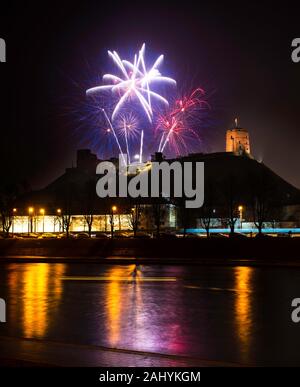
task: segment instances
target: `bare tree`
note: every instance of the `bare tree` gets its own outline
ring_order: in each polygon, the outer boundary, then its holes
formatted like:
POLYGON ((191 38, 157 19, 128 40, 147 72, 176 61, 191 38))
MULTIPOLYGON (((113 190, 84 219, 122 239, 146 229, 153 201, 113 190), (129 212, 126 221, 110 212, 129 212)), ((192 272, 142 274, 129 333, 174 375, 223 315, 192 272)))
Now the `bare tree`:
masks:
POLYGON ((270 180, 269 175, 263 170, 253 179, 254 183, 252 186, 252 203, 253 221, 257 229, 259 234, 262 234, 262 230, 266 221, 271 214, 271 210, 273 202, 272 197, 278 195, 274 186, 272 189, 272 184, 270 180))
POLYGON ((111 238, 115 237, 114 236, 114 217, 115 215, 113 210, 112 209, 109 215, 109 220, 111 232, 111 238))
POLYGON ((84 216, 84 220, 88 228, 88 232, 90 238, 91 236, 93 223, 94 219, 94 215, 92 214, 87 214, 85 215, 84 216))
POLYGON ((131 208, 131 210, 128 215, 128 219, 130 226, 131 227, 133 231, 134 237, 136 237, 139 226, 142 213, 142 208, 141 204, 137 203, 131 208))
POLYGON ((180 221, 181 224, 183 229, 183 236, 185 239, 187 232, 187 230, 190 224, 190 209, 186 208, 185 201, 185 200, 186 199, 182 198, 178 200, 176 200, 176 205, 180 221))
POLYGON ((200 210, 200 223, 201 225, 206 231, 207 238, 211 237, 210 236, 210 228, 213 215, 213 208, 210 206, 203 206, 200 210))
POLYGON ((58 224, 59 228, 59 232, 61 231, 62 227, 62 219, 61 215, 56 215, 55 217, 54 215, 53 222, 53 230, 55 233, 56 229, 56 225, 58 224))
POLYGON ((253 200, 252 209, 253 207, 253 217, 254 223, 257 229, 259 234, 262 234, 262 230, 267 217, 268 212, 268 208, 265 201, 263 197, 259 196, 256 196, 253 200))
POLYGON ((212 219, 214 212, 214 205, 213 207, 215 193, 211 182, 207 182, 205 188, 205 201, 202 207, 199 209, 200 221, 201 226, 206 230, 207 238, 211 237, 210 236, 210 228, 212 219))
POLYGON ((62 201, 61 212, 61 222, 63 230, 66 234, 66 237, 69 238, 69 234, 70 226, 72 221, 72 217, 74 208, 74 203, 75 197, 74 197, 76 190, 74 184, 73 184, 69 182, 64 187, 63 191, 58 193, 58 194, 62 201))
POLYGON ((238 188, 236 187, 235 180, 233 176, 230 176, 228 180, 224 191, 225 197, 226 211, 226 215, 227 223, 230 229, 230 233, 233 235, 235 231, 235 225, 237 221, 238 217, 237 213, 238 209, 238 188))
POLYGON ((6 185, 8 186, 1 187, 0 190, 0 213, 1 217, 2 229, 4 236, 7 237, 9 236, 9 231, 12 225, 13 219, 13 205, 17 195, 17 187, 14 185, 6 185))
POLYGON ((2 230, 5 237, 8 237, 9 235, 9 231, 12 225, 13 217, 12 211, 10 214, 6 209, 4 209, 1 205, 1 216, 2 230))
POLYGON ((68 210, 66 213, 62 212, 61 216, 62 220, 62 224, 63 230, 66 234, 66 237, 69 238, 69 231, 72 219, 72 216, 70 212, 68 210))
POLYGON ((84 220, 86 224, 87 224, 89 237, 91 237, 93 223, 94 219, 95 205, 95 184, 94 180, 89 180, 86 184, 85 191, 83 199, 85 204, 85 211, 84 220))
POLYGON ((164 204, 160 198, 156 199, 153 199, 152 206, 152 215, 155 227, 155 229, 156 237, 159 238, 160 237, 160 233, 161 227, 164 223, 163 219, 165 215, 165 213, 164 204))

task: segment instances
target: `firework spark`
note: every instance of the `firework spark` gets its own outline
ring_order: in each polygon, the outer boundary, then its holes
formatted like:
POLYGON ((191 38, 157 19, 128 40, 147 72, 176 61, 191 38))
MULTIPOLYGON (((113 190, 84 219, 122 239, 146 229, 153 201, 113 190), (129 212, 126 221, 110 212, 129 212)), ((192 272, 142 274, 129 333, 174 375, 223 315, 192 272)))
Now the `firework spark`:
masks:
POLYGON ((144 132, 142 129, 141 134, 140 147, 139 162, 142 163, 143 152, 144 138, 144 132))
POLYGON ((209 104, 205 99, 205 91, 201 88, 197 88, 189 94, 183 94, 176 99, 174 104, 173 115, 181 114, 187 116, 191 118, 195 115, 195 116, 199 117, 199 111, 205 109, 209 108, 209 104))
POLYGON ((128 113, 126 113, 120 114, 118 119, 116 122, 116 126, 118 130, 124 137, 127 132, 128 139, 133 138, 133 139, 137 137, 139 133, 139 121, 136 115, 131 112, 128 113))
POLYGON ((107 90, 118 95, 118 101, 112 113, 112 121, 116 118, 120 110, 126 102, 131 101, 133 98, 139 102, 143 109, 149 121, 152 122, 153 114, 152 103, 152 99, 162 103, 168 108, 168 103, 167 99, 152 90, 150 86, 155 82, 166 83, 176 85, 176 81, 173 79, 168 77, 162 76, 158 68, 162 62, 164 57, 160 55, 151 67, 147 69, 145 61, 145 44, 143 44, 138 55, 135 54, 133 62, 126 60, 122 60, 116 51, 108 51, 108 55, 110 56, 121 74, 119 76, 112 74, 106 74, 102 77, 104 81, 109 81, 110 84, 94 87, 87 90, 87 96, 107 90))
POLYGON ((164 114, 159 114, 157 121, 156 132, 160 137, 158 151, 163 153, 167 146, 170 150, 174 151, 177 155, 188 152, 190 150, 189 143, 194 142, 200 142, 200 137, 197 130, 199 127, 199 122, 201 119, 200 111, 210 107, 205 99, 205 93, 203 89, 197 88, 189 94, 184 94, 175 99, 171 108, 167 110, 164 114))
POLYGON ((185 149, 187 146, 184 138, 186 134, 186 128, 184 124, 180 119, 180 118, 173 115, 159 115, 158 119, 157 130, 161 132, 161 137, 159 146, 158 151, 163 153, 167 145, 168 145, 175 150, 175 153, 178 154, 180 153, 180 143, 185 149))
POLYGON ((119 118, 117 122, 116 126, 121 135, 123 136, 125 140, 126 148, 129 164, 131 163, 131 158, 129 142, 130 139, 134 139, 138 136, 139 132, 138 128, 139 122, 136 116, 131 112, 128 113, 120 114, 119 118))

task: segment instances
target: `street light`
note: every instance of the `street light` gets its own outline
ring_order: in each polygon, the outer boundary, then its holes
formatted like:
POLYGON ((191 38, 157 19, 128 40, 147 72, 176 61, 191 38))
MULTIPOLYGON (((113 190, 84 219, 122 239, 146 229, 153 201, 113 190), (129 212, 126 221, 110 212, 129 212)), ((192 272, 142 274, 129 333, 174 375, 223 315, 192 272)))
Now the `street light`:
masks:
POLYGON ((112 212, 111 215, 111 236, 113 239, 114 233, 114 214, 117 210, 117 208, 115 205, 111 207, 112 212))
POLYGON ((13 208, 12 224, 12 236, 14 236, 14 218, 17 211, 17 209, 15 208, 13 208))
POLYGON ((34 208, 33 207, 29 207, 28 210, 29 215, 28 220, 28 234, 29 236, 29 232, 34 232, 33 231, 32 229, 33 227, 33 221, 32 217, 34 212, 34 208), (29 223, 30 225, 30 231, 29 230, 29 223))
MULTIPOLYGON (((62 212, 60 208, 59 207, 56 211, 58 218, 59 222, 59 232, 61 232, 62 228, 62 222, 60 218, 59 220, 59 216, 60 217, 62 212)), ((54 217, 54 233, 55 231, 55 226, 56 220, 54 217)))
POLYGON ((44 232, 44 224, 45 210, 46 209, 42 208, 40 210, 40 214, 42 215, 43 219, 43 234, 44 232))
POLYGON ((242 229, 243 214, 243 206, 241 205, 238 207, 240 219, 240 228, 242 229))

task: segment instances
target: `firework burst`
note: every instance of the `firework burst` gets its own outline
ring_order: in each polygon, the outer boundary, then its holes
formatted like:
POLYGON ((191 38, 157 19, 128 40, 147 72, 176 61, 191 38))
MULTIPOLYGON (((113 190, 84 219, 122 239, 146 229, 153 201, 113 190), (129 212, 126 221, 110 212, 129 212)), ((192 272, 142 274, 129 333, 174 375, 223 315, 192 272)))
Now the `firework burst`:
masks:
POLYGON ((206 98, 206 92, 201 88, 197 88, 189 94, 182 94, 175 100, 174 105, 173 114, 175 115, 180 114, 188 117, 194 119, 199 118, 199 111, 209 108, 209 105, 205 98, 206 98))
POLYGON ((182 94, 176 98, 170 108, 165 112, 159 114, 155 130, 156 134, 159 139, 158 152, 164 152, 167 148, 172 153, 179 155, 188 153, 192 149, 201 142, 201 138, 199 132, 201 117, 201 110, 206 110, 210 107, 205 99, 205 93, 203 89, 198 88, 187 94, 182 94))
POLYGON ((139 133, 139 121, 137 117, 134 113, 131 112, 127 113, 120 114, 118 119, 116 122, 116 126, 118 131, 123 137, 127 136, 129 140, 130 139, 135 139, 138 137, 139 133))
POLYGON ((94 87, 86 91, 88 96, 105 91, 109 91, 118 96, 118 101, 115 106, 111 117, 113 121, 117 116, 124 105, 134 99, 139 102, 149 121, 152 122, 153 115, 152 100, 162 103, 166 106, 168 106, 168 100, 161 95, 151 89, 151 84, 155 82, 173 84, 171 85, 176 85, 176 81, 171 78, 163 76, 158 69, 162 62, 164 57, 160 55, 151 67, 148 69, 145 62, 145 44, 143 44, 138 55, 135 53, 133 62, 126 60, 122 60, 116 51, 108 51, 108 54, 116 65, 120 73, 119 75, 111 74, 105 74, 103 77, 103 81, 111 83, 105 85, 94 87))
POLYGON ((92 102, 101 118, 101 126, 99 133, 101 137, 101 146, 107 142, 113 150, 123 154, 127 154, 129 163, 134 160, 142 162, 145 152, 148 156, 155 151, 162 152, 170 157, 183 155, 198 150, 202 144, 202 132, 207 116, 207 112, 210 108, 205 91, 199 87, 188 92, 179 92, 174 89, 161 88, 161 86, 176 85, 176 80, 163 76, 159 69, 164 59, 163 54, 159 56, 150 67, 145 62, 145 43, 140 50, 134 56, 132 61, 122 59, 116 51, 108 51, 108 55, 112 60, 117 70, 115 74, 105 74, 103 78, 104 84, 91 88, 86 91, 88 101, 92 102), (167 97, 159 94, 158 90, 168 91, 167 97))

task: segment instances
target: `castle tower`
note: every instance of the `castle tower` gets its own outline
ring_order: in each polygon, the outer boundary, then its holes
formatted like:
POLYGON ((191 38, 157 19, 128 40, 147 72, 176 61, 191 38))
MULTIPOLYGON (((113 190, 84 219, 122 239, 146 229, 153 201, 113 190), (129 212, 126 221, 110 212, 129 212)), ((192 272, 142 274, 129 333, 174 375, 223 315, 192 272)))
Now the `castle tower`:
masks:
POLYGON ((236 117, 235 122, 235 127, 226 131, 226 152, 233 152, 239 154, 239 155, 246 154, 250 155, 250 143, 249 134, 247 130, 242 128, 238 126, 238 121, 236 117))

